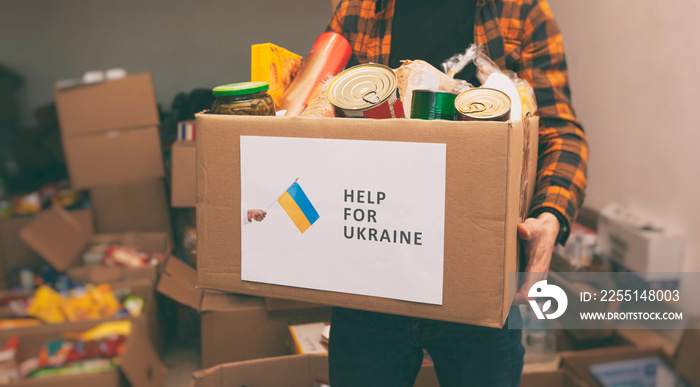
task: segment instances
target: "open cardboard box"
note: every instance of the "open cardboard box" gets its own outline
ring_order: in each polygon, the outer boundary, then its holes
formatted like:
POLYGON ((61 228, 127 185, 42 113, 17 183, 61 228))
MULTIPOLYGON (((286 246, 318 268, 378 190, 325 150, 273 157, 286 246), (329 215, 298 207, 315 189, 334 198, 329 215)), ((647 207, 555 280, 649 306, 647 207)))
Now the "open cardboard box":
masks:
MULTIPOLYGON (((93 229, 84 227, 76 218, 60 207, 53 206, 42 213, 20 231, 20 238, 58 271, 63 272, 73 267, 82 266, 82 253, 92 238, 115 239, 114 234, 94 235, 93 229)), ((125 233, 117 235, 116 239, 121 239, 122 244, 135 250, 151 253, 161 253, 164 260, 172 249, 166 233, 125 233)), ((123 268, 113 268, 117 271, 128 272, 123 268)), ((95 273, 101 273, 105 271, 95 268, 95 273)), ((153 268, 146 268, 143 270, 152 273, 153 268)), ((90 271, 94 269, 82 269, 90 271)))
MULTIPOLYGON (((147 333, 139 321, 132 320, 132 331, 126 342, 125 349, 119 360, 119 370, 115 371, 50 377, 34 379, 26 379, 8 384, 9 386, 38 387, 156 387, 162 387, 167 369, 160 361, 155 351, 149 342, 147 333)), ((38 355, 40 347, 48 341, 59 338, 66 332, 81 332, 94 327, 99 324, 98 322, 86 321, 70 325, 70 330, 60 325, 52 326, 45 326, 35 330, 14 332, 10 336, 19 337, 19 363, 32 356, 38 355)), ((0 338, 8 337, 6 332, 0 338)))
POLYGON ((267 311, 263 298, 208 291, 197 288, 195 270, 171 255, 164 266, 157 287, 158 292, 178 302, 197 310, 201 315, 201 341, 202 367, 209 367, 219 364, 252 359, 288 355, 293 353, 287 341, 289 340, 288 325, 326 321, 330 321, 330 308, 326 307, 310 309, 267 311))
POLYGON ((562 354, 562 368, 569 371, 579 385, 588 386, 599 386, 588 370, 591 365, 609 362, 650 357, 659 357, 672 367, 682 377, 695 386, 700 385, 700 349, 700 326, 692 322, 691 329, 685 330, 675 353, 670 356, 666 346, 660 346, 658 341, 654 340, 650 345, 634 346, 630 345, 624 346, 592 349, 580 351, 566 352, 562 354))
MULTIPOLYGON (((220 365, 193 373, 190 387, 251 386, 282 387, 312 387, 316 381, 328 381, 328 360, 327 355, 291 355, 286 356, 225 364, 220 365)), ((439 387, 432 364, 422 367, 416 380, 415 387, 439 387)))
POLYGON ((204 289, 279 298, 501 328, 505 322, 517 286, 509 283, 509 273, 518 272, 518 244, 516 226, 526 216, 534 187, 537 158, 538 118, 532 118, 519 122, 461 122, 396 119, 379 120, 235 116, 200 113, 196 115, 197 137, 197 185, 198 285, 204 289), (241 205, 240 136, 261 136, 430 143, 443 143, 447 145, 446 168, 444 258, 442 306, 377 297, 244 281, 241 277, 241 205))
MULTIPOLYGON (((20 234, 21 230, 34 221, 37 216, 23 216, 0 220, 0 275, 3 280, 7 280, 10 286, 15 286, 19 285, 18 280, 11 277, 16 277, 18 270, 25 267, 38 267, 45 263, 44 259, 20 238, 20 234)), ((87 209, 70 210, 68 212, 80 225, 90 233, 94 233, 93 222, 93 214, 91 210, 87 209)))
MULTIPOLYGON (((129 280, 111 281, 103 281, 109 284, 115 292, 120 289, 130 289, 131 295, 143 297, 145 301, 145 306, 140 316, 129 318, 134 322, 138 322, 145 328, 151 343, 160 354, 164 351, 166 339, 163 334, 164 333, 159 324, 160 319, 158 305, 155 290, 155 283, 149 279, 127 279, 129 280)), ((115 320, 115 318, 112 317, 103 319, 83 321, 58 323, 59 324, 44 324, 39 326, 31 327, 17 328, 9 330, 0 330, 0 339, 19 334, 35 332, 42 332, 48 328, 69 331, 73 330, 76 325, 88 324, 92 324, 96 325, 100 323, 115 320)), ((11 293, 3 292, 0 297, 11 293)))

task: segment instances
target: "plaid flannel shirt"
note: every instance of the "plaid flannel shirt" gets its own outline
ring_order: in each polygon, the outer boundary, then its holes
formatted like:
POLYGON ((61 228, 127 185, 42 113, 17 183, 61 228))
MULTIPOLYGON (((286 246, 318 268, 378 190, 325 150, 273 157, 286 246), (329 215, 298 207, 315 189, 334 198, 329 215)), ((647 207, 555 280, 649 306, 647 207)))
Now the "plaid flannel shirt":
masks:
MULTIPOLYGON (((554 213, 562 224, 558 242, 564 243, 584 197, 588 151, 585 135, 576 117, 570 102, 568 75, 561 35, 546 0, 478 0, 474 30, 474 42, 483 45, 487 54, 500 68, 514 71, 533 86, 538 106, 538 114, 540 118, 537 182, 529 216, 534 217, 546 211, 554 213)), ((391 25, 393 17, 395 0, 343 0, 339 4, 326 30, 339 32, 347 38, 359 63, 388 63, 391 44, 391 25)))

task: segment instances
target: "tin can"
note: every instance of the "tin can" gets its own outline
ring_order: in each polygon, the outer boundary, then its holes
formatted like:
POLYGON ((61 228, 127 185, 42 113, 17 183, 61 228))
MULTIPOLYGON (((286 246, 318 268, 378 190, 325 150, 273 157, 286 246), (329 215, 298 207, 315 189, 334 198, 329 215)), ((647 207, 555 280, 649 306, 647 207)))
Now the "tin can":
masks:
POLYGON ((385 119, 390 118, 404 118, 404 112, 400 97, 395 74, 389 67, 378 64, 365 64, 352 67, 339 74, 329 85, 327 96, 329 101, 334 107, 336 116, 347 117, 385 119))
POLYGON ((457 120, 468 121, 507 121, 510 119, 511 101, 509 96, 497 89, 485 88, 474 88, 465 91, 458 95, 455 101, 454 105, 457 112, 457 120))
POLYGON ((414 90, 412 95, 411 106, 411 118, 419 119, 432 120, 440 119, 447 120, 455 120, 455 100, 459 93, 434 90, 414 90))

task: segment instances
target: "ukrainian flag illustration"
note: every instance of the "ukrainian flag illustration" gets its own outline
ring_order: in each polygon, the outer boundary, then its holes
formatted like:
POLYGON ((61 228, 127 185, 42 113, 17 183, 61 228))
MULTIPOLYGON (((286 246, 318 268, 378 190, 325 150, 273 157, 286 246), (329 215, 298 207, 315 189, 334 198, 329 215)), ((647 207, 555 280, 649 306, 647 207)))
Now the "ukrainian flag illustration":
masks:
POLYGON ((282 207, 294 223, 301 233, 303 233, 315 222, 319 219, 319 214, 311 203, 299 184, 295 181, 290 187, 278 200, 278 202, 282 207))

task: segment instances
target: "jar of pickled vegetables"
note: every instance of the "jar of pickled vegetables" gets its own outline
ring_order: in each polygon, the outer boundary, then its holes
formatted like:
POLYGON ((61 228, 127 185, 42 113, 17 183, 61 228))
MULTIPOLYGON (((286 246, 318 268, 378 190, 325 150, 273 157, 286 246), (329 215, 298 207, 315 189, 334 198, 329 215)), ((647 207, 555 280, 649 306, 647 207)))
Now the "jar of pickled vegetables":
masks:
POLYGON ((215 87, 212 92, 216 99, 213 104, 211 112, 217 114, 275 116, 275 108, 273 100, 267 92, 269 86, 267 82, 244 82, 215 87))

